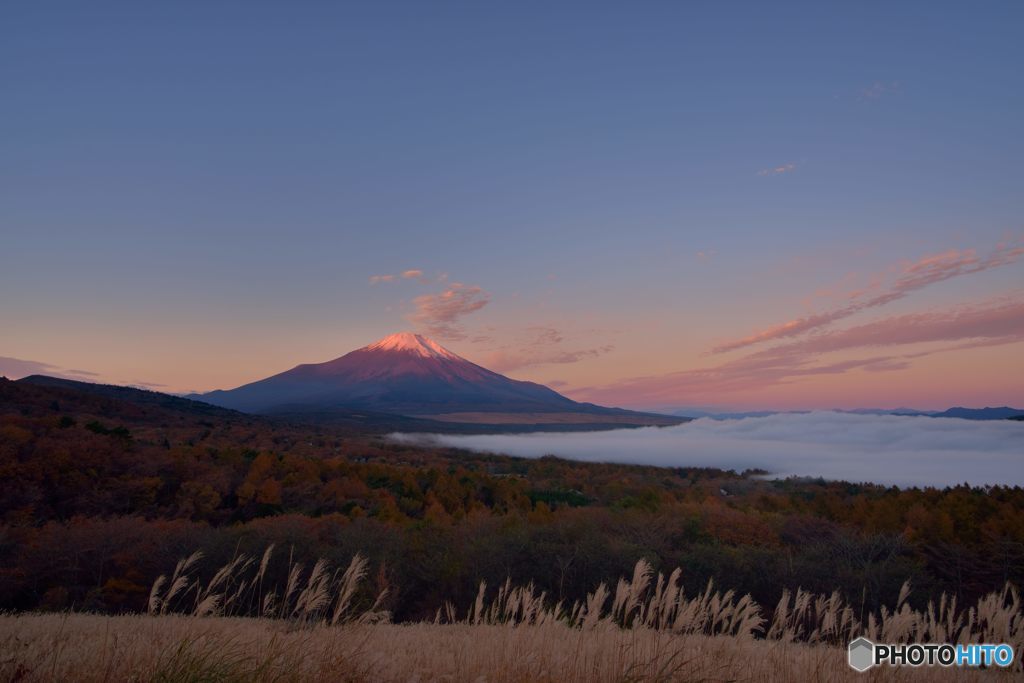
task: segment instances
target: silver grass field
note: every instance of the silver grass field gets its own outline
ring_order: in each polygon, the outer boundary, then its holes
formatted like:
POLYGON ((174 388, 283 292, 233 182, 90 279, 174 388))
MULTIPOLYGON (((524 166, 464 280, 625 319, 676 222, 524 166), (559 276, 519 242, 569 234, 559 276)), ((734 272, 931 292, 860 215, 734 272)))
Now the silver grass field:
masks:
POLYGON ((357 555, 345 569, 331 567, 322 559, 309 568, 289 560, 283 586, 266 585, 267 568, 276 556, 272 545, 259 557, 237 556, 203 582, 194 577, 203 558, 197 553, 180 561, 172 572, 154 581, 147 614, 110 616, 77 613, 0 615, 0 681, 593 681, 1016 680, 1024 671, 1018 659, 1008 671, 930 667, 877 668, 860 675, 847 667, 845 644, 862 634, 877 642, 1010 643, 1018 654, 1024 650, 1024 614, 1018 590, 1010 584, 968 606, 943 596, 917 611, 907 603, 912 587, 905 583, 895 606, 863 616, 840 596, 786 591, 770 614, 748 597, 708 584, 689 594, 684 590, 681 570, 656 575, 645 560, 637 562, 632 577, 620 579, 614 588, 601 583, 584 601, 569 605, 553 603, 531 585, 489 587, 481 582, 475 602, 461 610, 449 603, 429 622, 393 625, 382 608, 387 592, 366 596, 367 561, 357 555))

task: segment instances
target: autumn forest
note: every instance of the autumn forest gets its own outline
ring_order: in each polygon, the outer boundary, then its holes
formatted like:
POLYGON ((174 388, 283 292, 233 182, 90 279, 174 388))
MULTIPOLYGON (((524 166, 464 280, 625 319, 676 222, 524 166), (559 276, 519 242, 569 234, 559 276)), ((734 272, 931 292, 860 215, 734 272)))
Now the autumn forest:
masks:
POLYGON ((549 457, 533 460, 390 443, 382 426, 371 430, 282 423, 151 392, 98 385, 1 380, 0 397, 0 609, 84 610, 111 613, 143 611, 153 580, 182 557, 201 550, 211 571, 240 553, 257 554, 270 544, 309 564, 321 557, 344 566, 358 553, 370 560, 376 589, 388 588, 386 605, 396 621, 430 618, 447 601, 471 604, 479 581, 532 583, 561 601, 581 600, 596 583, 627 575, 641 557, 658 569, 681 567, 685 583, 701 586, 710 579, 771 605, 787 587, 827 592, 837 589, 867 612, 892 601, 908 578, 922 600, 943 591, 969 601, 1008 582, 1024 583, 1024 492, 1019 488, 900 489, 820 480, 770 480, 757 473, 580 463, 549 457))

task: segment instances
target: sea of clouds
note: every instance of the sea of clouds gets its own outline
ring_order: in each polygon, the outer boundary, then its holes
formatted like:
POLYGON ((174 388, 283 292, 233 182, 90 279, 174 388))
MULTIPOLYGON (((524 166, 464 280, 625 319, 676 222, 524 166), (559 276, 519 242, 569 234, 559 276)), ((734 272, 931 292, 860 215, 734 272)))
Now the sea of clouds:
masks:
POLYGON ((674 427, 629 429, 595 432, 482 435, 441 435, 395 434, 390 438, 407 443, 429 442, 440 445, 533 458, 549 454, 573 460, 669 466, 696 466, 738 470, 761 468, 776 477, 799 476, 903 486, 948 486, 963 483, 974 485, 1024 485, 1024 422, 1006 420, 976 421, 964 419, 851 414, 835 412, 816 412, 725 420, 700 419, 674 427))

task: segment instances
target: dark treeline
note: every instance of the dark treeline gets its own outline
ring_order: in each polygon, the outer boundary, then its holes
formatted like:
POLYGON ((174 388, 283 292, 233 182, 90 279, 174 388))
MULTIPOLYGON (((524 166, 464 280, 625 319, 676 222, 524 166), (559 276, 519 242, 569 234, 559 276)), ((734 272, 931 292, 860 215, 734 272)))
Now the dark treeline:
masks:
POLYGON ((283 424, 145 392, 114 397, 0 380, 0 609, 77 609, 124 611, 144 609, 151 582, 182 557, 201 549, 207 574, 240 552, 259 555, 268 544, 308 566, 319 556, 343 566, 357 552, 372 559, 375 583, 389 588, 389 605, 398 619, 429 617, 446 601, 468 606, 480 581, 534 583, 553 598, 574 601, 599 584, 629 573, 637 559, 645 556, 663 571, 682 566, 686 588, 696 592, 712 578, 718 586, 751 593, 762 606, 775 604, 783 587, 840 592, 867 609, 894 602, 903 580, 911 579, 918 602, 946 590, 966 600, 1024 577, 1024 492, 1021 488, 918 490, 806 480, 767 481, 748 473, 578 463, 551 458, 525 460, 395 444, 350 430, 283 424))

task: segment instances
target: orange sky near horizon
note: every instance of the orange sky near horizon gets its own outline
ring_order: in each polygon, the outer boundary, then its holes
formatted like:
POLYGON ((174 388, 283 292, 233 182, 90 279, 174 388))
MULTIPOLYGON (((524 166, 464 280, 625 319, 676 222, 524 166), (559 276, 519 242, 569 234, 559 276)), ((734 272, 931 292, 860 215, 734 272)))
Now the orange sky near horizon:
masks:
MULTIPOLYGON (((811 296, 792 306, 792 317, 753 328, 731 315, 709 314, 688 326, 668 317, 647 324, 636 320, 642 310, 614 317, 605 312, 554 315, 558 296, 549 291, 540 303, 426 276, 418 268, 408 276, 372 275, 367 290, 407 279, 419 294, 385 307, 384 323, 370 320, 362 327, 294 320, 282 326, 231 326, 198 316, 188 324, 176 323, 172 333, 159 313, 126 323, 100 318, 37 321, 33 328, 6 329, 3 343, 38 366, 5 367, 12 378, 37 371, 179 393, 233 387, 309 362, 324 362, 407 326, 438 337, 442 343, 470 360, 517 378, 545 383, 575 399, 634 408, 806 409, 811 408, 904 407, 931 409, 960 405, 1024 404, 1024 289, 1019 288, 1024 250, 1020 241, 1003 241, 987 249, 945 250, 895 262, 881 272, 844 275, 837 289, 814 284, 811 296), (988 295, 953 299, 963 283, 989 278, 988 286, 963 290, 988 295)), ((758 311, 750 318, 771 320, 758 311)))

